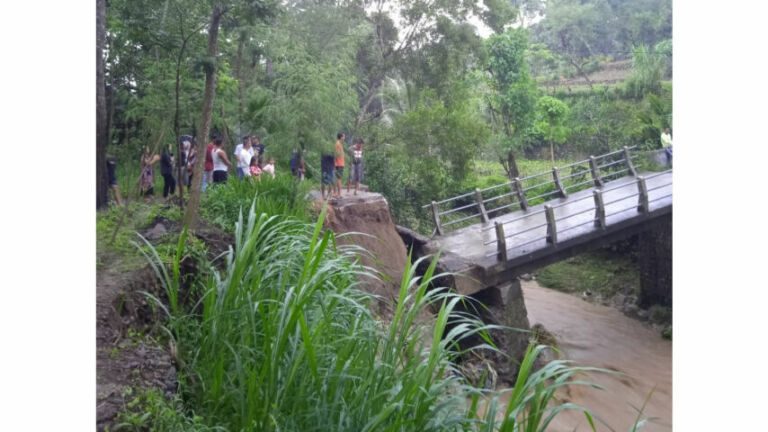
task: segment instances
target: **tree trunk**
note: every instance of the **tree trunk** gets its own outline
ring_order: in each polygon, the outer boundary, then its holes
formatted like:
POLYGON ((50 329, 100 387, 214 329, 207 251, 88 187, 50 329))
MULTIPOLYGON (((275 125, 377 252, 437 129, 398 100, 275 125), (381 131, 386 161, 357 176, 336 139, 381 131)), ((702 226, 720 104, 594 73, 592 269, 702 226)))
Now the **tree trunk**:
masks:
POLYGON ((359 113, 355 120, 354 127, 352 134, 353 140, 357 135, 357 133, 369 108, 377 93, 377 91, 380 86, 382 82, 382 78, 376 77, 372 81, 362 107, 361 108, 359 113))
POLYGON ((242 65, 242 58, 245 35, 241 33, 238 45, 236 60, 236 72, 238 83, 238 124, 240 135, 244 135, 243 119, 244 105, 243 107, 244 93, 244 89, 242 65))
POLYGON ((508 173, 510 180, 520 176, 519 170, 517 166, 515 157, 512 149, 510 149, 508 153, 508 158, 507 162, 508 166, 508 173))
POLYGON ((552 165, 554 168, 554 153, 553 136, 552 132, 553 126, 552 128, 552 123, 550 120, 549 127, 549 138, 550 142, 551 158, 552 165))
POLYGON ((211 120, 217 79, 216 68, 217 44, 220 19, 224 12, 219 6, 214 6, 212 13, 209 31, 207 54, 213 65, 206 69, 206 76, 201 123, 198 135, 197 150, 197 157, 193 172, 193 184, 190 190, 189 202, 184 217, 184 223, 190 231, 194 231, 196 227, 202 187, 202 178, 204 169, 206 150, 210 133, 211 120))
POLYGON ((97 61, 96 82, 97 90, 96 94, 97 98, 96 105, 96 135, 97 148, 96 157, 96 172, 97 176, 96 183, 96 201, 97 209, 106 207, 108 203, 108 183, 106 167, 106 149, 108 137, 106 104, 105 95, 105 66, 103 56, 103 52, 106 34, 105 21, 106 8, 105 0, 97 0, 97 44, 96 51, 97 61))
POLYGON ((180 92, 181 70, 181 63, 189 37, 184 38, 177 58, 176 71, 175 94, 174 130, 174 134, 177 142, 177 155, 178 159, 177 168, 177 181, 180 207, 183 211, 184 206, 183 197, 183 189, 185 185, 183 181, 183 175, 186 168, 181 166, 183 149, 180 138, 180 113, 179 102, 180 92))

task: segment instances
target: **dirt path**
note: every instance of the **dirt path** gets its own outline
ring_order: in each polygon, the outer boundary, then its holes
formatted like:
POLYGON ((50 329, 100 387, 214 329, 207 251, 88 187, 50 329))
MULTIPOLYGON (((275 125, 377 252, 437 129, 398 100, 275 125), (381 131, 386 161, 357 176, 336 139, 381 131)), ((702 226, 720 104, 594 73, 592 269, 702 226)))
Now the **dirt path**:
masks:
MULTIPOLYGON (((672 342, 661 338, 659 333, 640 322, 627 317, 614 308, 590 303, 572 295, 541 287, 534 281, 522 281, 522 287, 530 325, 540 323, 557 338, 557 347, 562 350, 566 358, 573 360, 579 365, 597 367, 619 371, 627 375, 590 374, 589 379, 603 387, 604 391, 591 389, 581 386, 571 386, 568 396, 571 402, 587 407, 599 415, 616 431, 629 431, 637 415, 631 404, 639 408, 651 390, 655 390, 645 410, 645 416, 657 419, 649 422, 642 428, 643 432, 672 431, 672 342)), ((560 415, 548 430, 555 432, 566 431, 586 431, 590 429, 583 415, 575 412, 567 412, 560 415)), ((598 431, 610 430, 602 425, 598 425, 598 431)))
MULTIPOLYGON (((135 268, 126 269, 124 257, 100 249, 98 256, 96 295, 97 373, 97 430, 102 431, 105 427, 113 424, 115 416, 134 396, 124 396, 125 389, 153 387, 161 390, 168 395, 176 391, 176 368, 167 346, 162 346, 153 336, 154 332, 162 322, 162 317, 150 305, 144 292, 150 292, 162 299, 163 295, 155 273, 148 264, 135 268)), ((214 227, 202 223, 196 236, 207 245, 210 260, 222 253, 234 242, 232 236, 214 227)), ((154 223, 142 230, 145 236, 152 230, 158 230, 158 223, 163 225, 163 232, 179 230, 178 224, 165 220, 154 223)), ((183 263, 181 275, 198 270, 183 263)))
POLYGON ((136 271, 128 272, 118 270, 118 261, 116 257, 104 257, 104 269, 97 272, 97 403, 97 430, 101 431, 106 426, 112 424, 115 416, 131 399, 124 400, 123 393, 124 389, 130 387, 157 387, 168 393, 175 391, 176 383, 176 370, 169 355, 165 350, 142 337, 151 322, 152 312, 141 291, 146 290, 152 291, 155 281, 154 274, 150 268, 146 267, 136 271))

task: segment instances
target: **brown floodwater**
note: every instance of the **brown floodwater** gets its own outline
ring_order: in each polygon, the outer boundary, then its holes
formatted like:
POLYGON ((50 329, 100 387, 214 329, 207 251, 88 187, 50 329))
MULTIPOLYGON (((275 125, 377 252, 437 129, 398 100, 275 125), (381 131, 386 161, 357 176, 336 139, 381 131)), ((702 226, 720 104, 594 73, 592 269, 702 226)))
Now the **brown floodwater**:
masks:
MULTIPOLYGON (((577 365, 590 366, 614 370, 624 374, 589 373, 588 379, 601 386, 604 390, 594 389, 582 386, 572 386, 560 395, 564 399, 587 408, 599 416, 615 431, 629 431, 637 416, 637 412, 632 406, 640 408, 651 390, 655 389, 644 410, 644 417, 653 418, 642 427, 642 432, 672 431, 672 342, 661 338, 658 332, 610 307, 590 303, 572 295, 541 287, 534 281, 521 281, 528 316, 531 326, 539 323, 556 337, 558 347, 566 358, 575 361, 577 365)), ((547 430, 555 432, 566 431, 586 431, 591 430, 583 414, 573 411, 565 411, 556 418, 547 430)), ((612 430, 601 424, 596 425, 599 432, 612 430)))

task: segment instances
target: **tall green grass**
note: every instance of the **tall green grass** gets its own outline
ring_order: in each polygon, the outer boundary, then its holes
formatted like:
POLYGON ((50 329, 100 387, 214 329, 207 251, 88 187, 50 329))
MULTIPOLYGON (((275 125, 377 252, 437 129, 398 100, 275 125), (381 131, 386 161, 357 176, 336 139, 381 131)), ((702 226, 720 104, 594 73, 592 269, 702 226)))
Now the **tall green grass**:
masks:
MULTIPOLYGON (((541 430, 562 409, 582 409, 571 405, 551 406, 555 390, 585 369, 555 361, 534 373, 533 362, 543 347, 529 348, 510 402, 502 416, 497 393, 475 388, 463 380, 453 360, 461 354, 456 341, 489 329, 476 320, 453 311, 462 297, 440 289, 427 289, 433 280, 437 259, 432 261, 423 277, 416 276, 417 263, 406 265, 392 322, 382 326, 370 313, 368 304, 376 299, 356 288, 367 271, 352 260, 355 249, 337 245, 334 233, 322 230, 325 208, 314 226, 289 218, 255 213, 257 197, 252 203, 246 220, 240 214, 235 229, 235 246, 226 255, 227 269, 219 274, 214 268, 206 283, 203 297, 192 310, 181 310, 178 304, 178 263, 186 236, 182 235, 170 273, 159 264, 155 266, 171 302, 162 308, 168 315, 168 330, 179 353, 181 393, 188 408, 204 419, 205 424, 241 431, 528 431, 541 430), (433 328, 428 329, 415 318, 430 305, 438 310, 433 328), (477 409, 481 400, 490 400, 484 413, 477 409)), ((496 349, 487 343, 474 349, 496 349)))
POLYGON ((261 181, 253 181, 249 179, 239 180, 233 175, 227 183, 210 185, 203 195, 200 212, 203 218, 232 233, 242 208, 248 209, 255 200, 255 210, 257 214, 266 213, 272 215, 278 214, 291 217, 305 222, 309 220, 309 203, 305 198, 311 186, 308 182, 299 182, 288 173, 279 173, 274 180, 268 175, 263 175, 261 181))

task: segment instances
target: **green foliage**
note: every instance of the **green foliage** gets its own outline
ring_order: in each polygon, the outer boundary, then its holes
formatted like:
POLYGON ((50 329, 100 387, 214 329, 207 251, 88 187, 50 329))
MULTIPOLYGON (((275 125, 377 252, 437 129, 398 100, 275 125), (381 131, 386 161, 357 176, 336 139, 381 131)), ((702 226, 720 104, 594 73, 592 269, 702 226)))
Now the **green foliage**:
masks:
POLYGON ((542 286, 562 291, 580 294, 587 291, 604 298, 608 298, 619 292, 639 293, 639 275, 635 264, 626 256, 601 250, 595 252, 583 254, 543 268, 536 272, 537 280, 542 286))
POLYGON ((633 73, 627 80, 627 93, 638 100, 651 93, 659 93, 661 90, 661 81, 667 66, 666 56, 656 52, 652 52, 647 45, 641 45, 633 49, 633 73))
POLYGON ((470 173, 471 163, 490 132, 472 104, 447 106, 440 101, 429 100, 426 94, 423 99, 415 108, 396 118, 394 126, 383 133, 387 144, 371 150, 366 155, 366 174, 371 188, 384 194, 390 202, 396 221, 418 230, 427 227, 420 227, 421 205, 431 200, 449 196, 461 188, 465 177, 470 173))
POLYGON ((661 148, 660 136, 664 129, 672 124, 672 107, 671 94, 667 94, 664 98, 657 97, 654 93, 648 93, 643 104, 645 109, 637 115, 642 125, 640 133, 643 145, 642 148, 647 150, 661 148))
MULTIPOLYGON (((354 288, 366 271, 355 262, 356 247, 337 246, 334 233, 322 230, 325 209, 314 227, 278 216, 256 215, 253 202, 245 223, 242 216, 237 224, 235 246, 226 256, 226 272, 209 277, 200 310, 179 311, 160 305, 169 316, 180 359, 180 382, 187 405, 202 417, 202 423, 230 430, 389 430, 396 431, 498 430, 543 430, 551 419, 564 409, 584 410, 574 405, 549 406, 558 387, 569 384, 577 374, 590 369, 571 366, 562 361, 552 362, 534 373, 532 365, 543 347, 529 348, 503 418, 497 420, 498 393, 485 393, 461 380, 452 359, 461 354, 455 342, 477 333, 487 340, 488 327, 453 310, 461 298, 442 289, 429 289, 437 262, 434 258, 422 278, 415 277, 418 263, 407 262, 392 321, 385 329, 378 325, 367 306, 374 298, 354 288), (437 311, 433 330, 418 323, 417 317, 432 305, 437 311), (477 412, 480 397, 491 399, 484 413, 477 412)), ((171 299, 180 285, 156 266, 171 299)), ((132 421, 155 430, 152 422, 159 415, 134 416, 132 421)), ((160 401, 150 412, 166 412, 160 401)), ((495 349, 485 343, 474 349, 495 349)))
POLYGON ((123 398, 131 398, 125 405, 123 410, 117 415, 114 431, 143 431, 150 430, 160 432, 197 432, 222 431, 226 429, 206 426, 201 417, 194 415, 187 415, 184 411, 177 395, 167 399, 160 390, 152 388, 145 389, 141 388, 135 389, 128 387, 123 390, 123 398))
POLYGON ((497 92, 493 95, 492 103, 500 113, 501 117, 500 122, 508 137, 524 131, 530 128, 536 99, 536 90, 533 82, 530 77, 525 57, 528 46, 528 35, 527 30, 510 28, 503 34, 490 36, 487 42, 489 54, 489 68, 492 77, 489 84, 497 92))
POLYGON ((305 198, 310 186, 309 182, 300 182, 288 173, 278 173, 274 180, 268 175, 263 175, 261 181, 248 179, 240 180, 233 178, 223 185, 213 185, 206 190, 201 203, 201 214, 203 218, 229 232, 233 231, 241 211, 254 203, 257 212, 272 215, 281 215, 293 217, 301 221, 307 221, 309 217, 309 203, 305 198))

